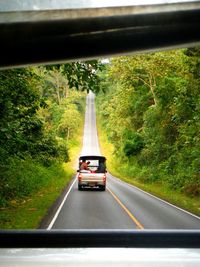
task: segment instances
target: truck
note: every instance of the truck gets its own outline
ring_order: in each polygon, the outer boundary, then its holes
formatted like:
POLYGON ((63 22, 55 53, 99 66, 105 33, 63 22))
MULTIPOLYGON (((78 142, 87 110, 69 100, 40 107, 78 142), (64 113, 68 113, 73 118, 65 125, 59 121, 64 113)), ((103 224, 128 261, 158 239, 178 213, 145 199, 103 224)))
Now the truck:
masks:
POLYGON ((106 189, 106 172, 107 174, 106 167, 106 158, 103 156, 89 155, 91 156, 80 156, 79 159, 79 167, 77 171, 78 173, 77 178, 78 176, 78 190, 82 190, 85 188, 95 188, 102 190, 100 191, 105 191, 106 189))

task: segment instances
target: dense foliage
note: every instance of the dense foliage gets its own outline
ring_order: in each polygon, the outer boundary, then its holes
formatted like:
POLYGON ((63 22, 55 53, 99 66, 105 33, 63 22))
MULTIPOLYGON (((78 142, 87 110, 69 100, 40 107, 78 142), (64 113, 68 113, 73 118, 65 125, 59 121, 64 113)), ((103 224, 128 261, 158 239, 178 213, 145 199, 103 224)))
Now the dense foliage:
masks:
POLYGON ((0 133, 1 159, 2 164, 7 161, 9 156, 17 156, 23 159, 27 155, 38 158, 38 153, 43 154, 47 154, 45 156, 53 159, 61 156, 62 160, 67 157, 66 153, 63 153, 62 149, 57 146, 55 139, 45 131, 42 120, 38 117, 37 112, 41 107, 46 105, 39 93, 36 87, 37 83, 37 76, 29 70, 26 69, 22 70, 11 70, 1 71, 0 76, 0 89, 1 97, 0 95, 1 107, 0 133))
POLYGON ((200 84, 200 48, 191 48, 189 49, 138 55, 127 57, 120 57, 112 59, 108 67, 107 73, 104 73, 104 82, 101 86, 109 88, 107 94, 101 94, 98 98, 99 108, 104 127, 108 133, 108 137, 115 147, 115 154, 119 161, 126 164, 126 174, 139 179, 144 182, 155 182, 169 186, 174 189, 192 195, 200 195, 200 96, 199 92, 200 84))
POLYGON ((19 69, 4 70, 0 71, 0 103, 1 107, 0 112, 0 204, 4 206, 8 205, 11 200, 29 195, 50 183, 55 173, 55 169, 61 169, 63 162, 68 162, 70 155, 70 147, 76 138, 77 128, 81 127, 84 117, 85 93, 81 91, 88 91, 89 87, 94 85, 94 90, 98 90, 98 77, 97 72, 101 67, 97 60, 83 63, 73 63, 48 67, 36 67, 19 69))
POLYGON ((67 80, 68 84, 70 88, 76 88, 77 90, 84 91, 86 90, 88 93, 90 89, 94 92, 98 93, 100 90, 100 81, 99 72, 103 70, 105 65, 100 62, 102 61, 95 60, 91 60, 89 61, 84 61, 68 63, 60 65, 52 65, 45 67, 49 70, 57 70, 65 76, 67 80))

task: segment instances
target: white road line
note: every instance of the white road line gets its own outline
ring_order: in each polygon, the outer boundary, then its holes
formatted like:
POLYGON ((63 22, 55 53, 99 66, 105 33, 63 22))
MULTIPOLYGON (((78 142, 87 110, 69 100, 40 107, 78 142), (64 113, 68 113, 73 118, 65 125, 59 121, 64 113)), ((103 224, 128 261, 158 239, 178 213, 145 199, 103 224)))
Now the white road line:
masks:
POLYGON ((48 230, 50 230, 55 222, 60 212, 60 211, 62 208, 70 192, 76 181, 76 178, 75 178, 72 184, 66 194, 63 200, 54 216, 52 220, 47 229, 48 230))
POLYGON ((200 220, 200 217, 190 212, 179 207, 164 200, 160 198, 155 196, 156 195, 152 195, 152 194, 145 191, 133 185, 119 179, 120 178, 115 177, 110 174, 110 177, 111 179, 115 179, 122 183, 126 184, 124 185, 129 185, 129 186, 142 192, 160 201, 171 206, 172 207, 177 209, 189 215, 194 217, 199 220, 200 220))

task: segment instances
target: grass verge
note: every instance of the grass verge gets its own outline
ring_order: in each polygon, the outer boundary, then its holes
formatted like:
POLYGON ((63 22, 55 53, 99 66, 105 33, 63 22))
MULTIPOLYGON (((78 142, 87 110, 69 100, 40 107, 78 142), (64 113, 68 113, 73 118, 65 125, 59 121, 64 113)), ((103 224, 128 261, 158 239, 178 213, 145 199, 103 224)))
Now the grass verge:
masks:
POLYGON ((0 225, 1 229, 32 229, 36 228, 50 206, 55 201, 57 197, 61 192, 63 188, 66 184, 71 178, 72 174, 73 174, 71 170, 64 170, 63 166, 55 165, 50 168, 42 171, 44 176, 45 171, 48 176, 48 182, 46 186, 36 192, 29 195, 30 196, 20 198, 12 199, 7 207, 1 208, 0 217, 0 225))

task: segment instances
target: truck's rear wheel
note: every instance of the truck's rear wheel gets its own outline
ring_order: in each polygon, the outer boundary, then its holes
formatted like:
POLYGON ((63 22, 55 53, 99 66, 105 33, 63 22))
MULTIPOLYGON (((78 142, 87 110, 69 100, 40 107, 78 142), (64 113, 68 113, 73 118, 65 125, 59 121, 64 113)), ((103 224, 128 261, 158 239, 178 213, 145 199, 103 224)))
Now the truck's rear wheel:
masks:
POLYGON ((83 188, 81 184, 80 186, 78 183, 78 189, 80 192, 83 188))
POLYGON ((102 185, 100 189, 102 190, 100 191, 105 191, 106 187, 105 185, 102 185))

